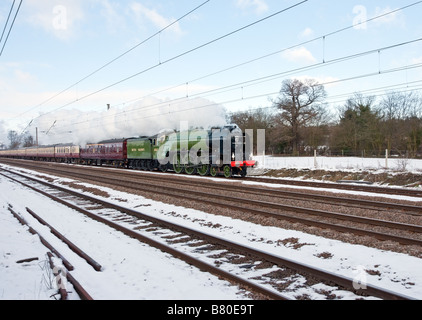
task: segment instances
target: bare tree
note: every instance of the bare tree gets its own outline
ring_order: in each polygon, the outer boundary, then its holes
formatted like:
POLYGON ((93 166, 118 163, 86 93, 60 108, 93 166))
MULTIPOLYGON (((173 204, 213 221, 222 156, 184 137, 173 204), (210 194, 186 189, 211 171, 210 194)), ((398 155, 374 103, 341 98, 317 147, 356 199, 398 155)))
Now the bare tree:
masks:
POLYGON ((389 92, 379 104, 379 111, 383 118, 382 128, 386 143, 386 148, 394 151, 400 154, 404 155, 404 151, 412 156, 415 156, 421 143, 422 135, 421 127, 422 107, 422 100, 420 95, 413 91, 409 92, 389 92))
POLYGON ((414 109, 413 105, 416 103, 417 98, 414 92, 403 93, 401 92, 390 92, 384 97, 379 106, 381 114, 384 116, 384 120, 403 120, 409 117, 412 113, 414 109))
POLYGON ((281 131, 285 136, 286 141, 291 147, 294 154, 297 154, 302 138, 301 133, 303 128, 311 124, 318 116, 321 112, 321 104, 325 99, 327 94, 323 85, 320 85, 316 80, 308 79, 302 81, 295 79, 294 80, 290 79, 283 82, 279 98, 275 101, 273 101, 275 107, 280 111, 279 120, 281 127, 282 125, 281 131))
POLYGON ((350 152, 357 155, 361 152, 373 151, 379 153, 383 152, 382 151, 384 141, 380 131, 380 119, 379 112, 374 110, 375 96, 370 96, 366 97, 361 94, 356 93, 353 97, 349 98, 344 106, 340 108, 340 122, 336 129, 332 138, 332 147, 349 153, 350 152))
POLYGON ((33 136, 27 133, 24 138, 23 147, 27 148, 28 147, 32 147, 36 145, 34 144, 36 144, 33 136))
POLYGON ((15 149, 15 148, 19 147, 20 143, 20 138, 19 134, 15 131, 9 131, 8 134, 8 138, 10 142, 9 148, 11 149, 15 149))
MULTIPOLYGON (((230 116, 229 121, 238 125, 243 131, 247 129, 251 129, 255 132, 259 129, 264 129, 266 138, 266 152, 272 151, 270 143, 271 141, 270 136, 273 128, 274 116, 269 109, 263 108, 253 110, 236 112, 230 116)), ((255 138, 254 143, 254 152, 256 155, 257 149, 257 142, 255 138)))

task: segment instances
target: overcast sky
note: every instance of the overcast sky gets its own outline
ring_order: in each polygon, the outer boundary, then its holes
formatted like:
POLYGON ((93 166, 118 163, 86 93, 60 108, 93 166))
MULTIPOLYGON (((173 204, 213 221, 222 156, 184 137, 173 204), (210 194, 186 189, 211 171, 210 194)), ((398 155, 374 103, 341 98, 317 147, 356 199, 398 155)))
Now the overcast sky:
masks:
MULTIPOLYGON (((174 114, 183 109, 179 99, 183 99, 194 117, 202 116, 212 122, 211 115, 217 115, 216 123, 220 120, 222 108, 229 112, 271 106, 271 99, 276 98, 283 80, 290 78, 314 78, 326 85, 330 109, 342 103, 353 93, 359 91, 380 95, 388 89, 403 90, 407 88, 417 90, 422 89, 422 25, 420 17, 422 1, 395 1, 273 0, 123 0, 24 0, 0 59, 0 131, 10 129, 34 131, 36 125, 42 131, 54 134, 73 131, 72 126, 80 121, 83 113, 101 123, 113 109, 117 117, 129 109, 131 120, 138 119, 140 127, 154 120, 154 126, 160 126, 159 117, 175 118, 174 114), (137 47, 110 64, 105 65, 136 46, 137 47), (71 118, 72 112, 79 118, 71 118), (107 103, 112 107, 107 112, 107 103)), ((0 32, 2 32, 12 6, 13 0, 1 0, 0 5, 0 32)), ((16 0, 8 25, 9 27, 21 0, 16 0)), ((6 28, 0 50, 10 29, 6 28)), ((125 126, 122 119, 113 125, 125 126)))

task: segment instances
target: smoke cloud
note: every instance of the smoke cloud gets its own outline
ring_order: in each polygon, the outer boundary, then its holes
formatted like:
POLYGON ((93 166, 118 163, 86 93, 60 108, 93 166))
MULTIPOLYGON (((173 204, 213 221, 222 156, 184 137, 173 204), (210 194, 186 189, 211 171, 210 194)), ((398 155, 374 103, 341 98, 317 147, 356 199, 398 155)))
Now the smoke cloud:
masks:
POLYGON ((189 99, 190 98, 168 101, 150 97, 137 103, 121 108, 112 107, 107 110, 107 106, 101 111, 61 110, 42 115, 34 121, 29 130, 31 135, 35 136, 35 128, 38 128, 39 145, 47 145, 65 143, 73 143, 84 146, 88 143, 99 142, 103 140, 144 136, 151 136, 163 130, 178 130, 181 122, 188 122, 190 127, 207 129, 214 126, 222 126, 226 124, 226 111, 224 107, 209 100, 201 98, 189 99))
POLYGON ((7 147, 9 143, 7 136, 7 130, 5 124, 3 120, 0 120, 0 147, 4 146, 7 147))

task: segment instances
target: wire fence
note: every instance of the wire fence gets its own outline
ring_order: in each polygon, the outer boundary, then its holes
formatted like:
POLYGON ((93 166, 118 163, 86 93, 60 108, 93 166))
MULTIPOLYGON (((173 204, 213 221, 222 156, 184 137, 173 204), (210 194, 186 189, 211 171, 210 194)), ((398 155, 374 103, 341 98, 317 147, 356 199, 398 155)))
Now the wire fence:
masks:
POLYGON ((419 152, 404 150, 363 150, 356 151, 338 150, 313 149, 309 150, 302 150, 294 153, 289 151, 282 153, 270 153, 266 154, 276 157, 311 157, 315 156, 315 150, 317 156, 332 157, 348 157, 371 158, 378 158, 383 159, 387 157, 395 159, 422 159, 422 150, 418 151, 419 152))

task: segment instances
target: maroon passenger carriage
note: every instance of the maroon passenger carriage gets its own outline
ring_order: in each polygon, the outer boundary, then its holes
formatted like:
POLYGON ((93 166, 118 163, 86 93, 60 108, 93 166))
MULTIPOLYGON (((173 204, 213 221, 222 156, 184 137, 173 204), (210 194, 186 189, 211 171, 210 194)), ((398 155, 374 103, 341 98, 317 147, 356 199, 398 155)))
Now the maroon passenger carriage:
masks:
POLYGON ((99 143, 91 144, 87 144, 86 147, 80 149, 80 161, 82 164, 95 165, 101 166, 102 165, 111 165, 117 167, 127 167, 127 139, 119 139, 117 140, 111 140, 103 141, 99 143))

